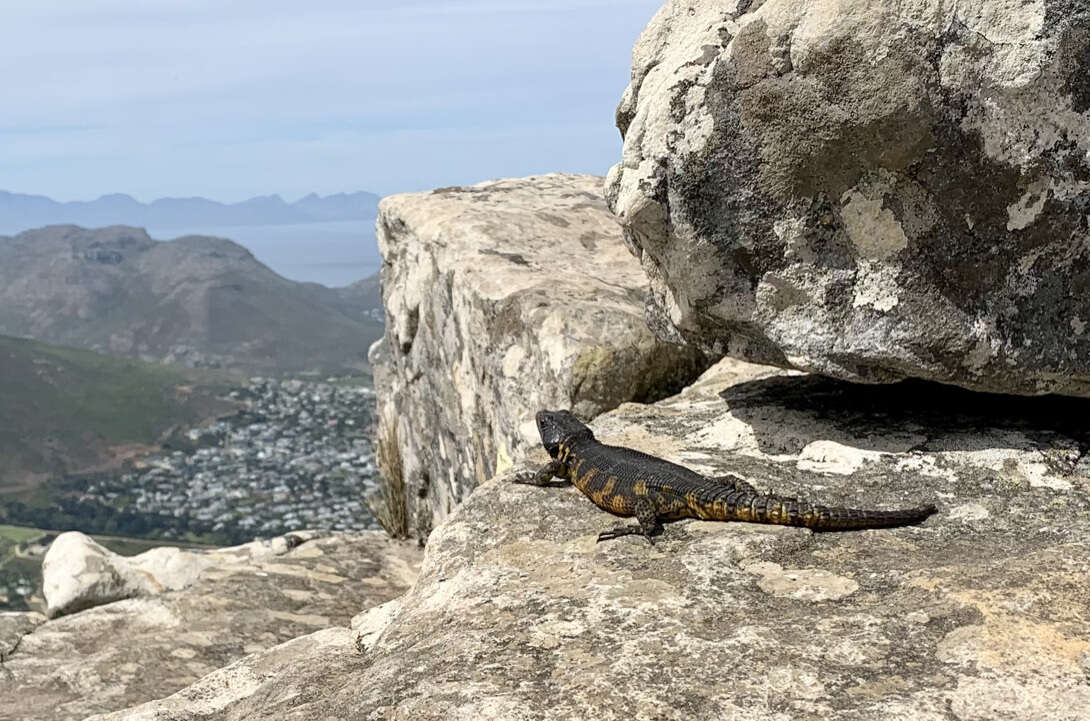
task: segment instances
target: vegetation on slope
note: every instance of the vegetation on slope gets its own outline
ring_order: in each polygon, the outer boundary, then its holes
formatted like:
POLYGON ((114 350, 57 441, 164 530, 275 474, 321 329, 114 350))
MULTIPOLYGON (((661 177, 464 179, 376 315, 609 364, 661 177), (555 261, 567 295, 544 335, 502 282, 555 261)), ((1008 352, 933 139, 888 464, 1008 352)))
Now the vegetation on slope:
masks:
POLYGON ((55 346, 0 335, 0 494, 17 490, 31 493, 45 477, 117 465, 131 452, 157 443, 179 425, 190 425, 229 411, 234 405, 218 397, 230 384, 226 376, 105 356, 87 351, 55 346))

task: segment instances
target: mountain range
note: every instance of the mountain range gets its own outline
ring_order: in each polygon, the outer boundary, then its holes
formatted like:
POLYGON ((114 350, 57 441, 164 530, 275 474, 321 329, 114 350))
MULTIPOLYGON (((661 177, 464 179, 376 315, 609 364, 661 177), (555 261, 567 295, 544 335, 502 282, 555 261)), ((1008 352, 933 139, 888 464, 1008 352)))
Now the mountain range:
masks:
POLYGON ((259 196, 242 202, 226 204, 199 197, 158 199, 150 203, 143 203, 125 194, 105 195, 93 201, 59 202, 44 196, 22 194, 0 191, 0 233, 14 233, 46 225, 62 223, 92 227, 122 224, 164 228, 177 227, 292 224, 346 220, 368 220, 376 218, 379 196, 364 191, 321 196, 312 193, 293 203, 286 202, 278 195, 259 196))
POLYGON ((27 231, 12 237, 0 236, 0 333, 110 354, 185 365, 264 373, 316 372, 325 374, 366 370, 366 349, 383 334, 377 277, 340 289, 285 279, 254 258, 248 250, 227 239, 191 235, 166 242, 154 240, 142 229, 122 225, 92 230, 64 224, 27 231))

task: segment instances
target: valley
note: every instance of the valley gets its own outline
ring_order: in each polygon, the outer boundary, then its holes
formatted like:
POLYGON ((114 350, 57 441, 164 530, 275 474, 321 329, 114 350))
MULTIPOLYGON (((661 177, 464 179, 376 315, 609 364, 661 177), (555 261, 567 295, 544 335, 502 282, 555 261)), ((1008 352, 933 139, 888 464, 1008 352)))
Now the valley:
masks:
POLYGON ((374 401, 366 348, 382 334, 381 293, 377 275, 334 288, 283 278, 234 241, 196 235, 160 243, 141 229, 119 226, 99 229, 53 226, 0 238, 0 404, 0 609, 33 607, 45 545, 58 531, 77 530, 96 535, 116 551, 136 553, 154 545, 229 545, 309 527, 327 532, 360 530, 378 526, 364 503, 376 475, 372 444, 374 401))
POLYGON ((374 394, 363 377, 321 382, 252 378, 224 392, 234 411, 187 428, 177 427, 155 447, 150 445, 115 468, 67 472, 0 492, 0 521, 8 549, 0 542, 0 609, 24 607, 37 590, 41 553, 16 553, 12 548, 38 534, 77 530, 130 542, 126 548, 135 553, 151 545, 206 544, 232 545, 304 528, 325 531, 352 531, 378 527, 364 500, 377 483, 373 439, 374 394))
POLYGON ((226 373, 161 365, 7 336, 0 337, 0 494, 22 493, 32 495, 44 479, 80 471, 107 471, 118 468, 130 457, 158 447, 174 429, 227 414, 239 406, 225 394, 241 380, 226 373))

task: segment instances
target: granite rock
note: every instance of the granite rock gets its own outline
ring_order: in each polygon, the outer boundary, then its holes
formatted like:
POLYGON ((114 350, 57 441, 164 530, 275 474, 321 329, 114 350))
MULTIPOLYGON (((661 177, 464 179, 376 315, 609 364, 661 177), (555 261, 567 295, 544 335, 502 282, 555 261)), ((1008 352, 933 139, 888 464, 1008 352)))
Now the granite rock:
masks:
POLYGON ((47 616, 54 617, 118 600, 161 593, 165 590, 178 590, 192 584, 202 570, 212 562, 206 554, 185 551, 175 547, 157 547, 133 557, 125 557, 108 550, 83 533, 73 531, 60 534, 49 547, 42 564, 42 577, 47 616))
POLYGON ((651 280, 650 322, 661 338, 693 342, 708 351, 860 382, 888 382, 914 376, 998 393, 1090 395, 1090 4, 1066 0, 771 0, 669 0, 652 20, 634 49, 631 81, 616 116, 624 138, 623 160, 610 173, 607 197, 651 280))
POLYGON ((935 500, 941 511, 919 527, 818 534, 799 528, 691 521, 669 524, 654 548, 638 536, 597 544, 596 534, 617 523, 572 488, 537 488, 511 484, 506 474, 480 486, 429 539, 419 581, 404 597, 354 618, 354 631, 326 630, 240 660, 166 699, 103 717, 97 721, 229 719, 615 719, 636 720, 697 718, 957 721, 1081 721, 1090 702, 1090 619, 1085 612, 1090 586, 1090 469, 1085 426, 1065 419, 1085 416, 1086 400, 990 396, 922 382, 874 388, 726 360, 681 394, 654 405, 625 404, 591 423, 601 440, 646 450, 707 473, 735 472, 758 487, 844 505, 889 508, 935 500))
POLYGON ((377 532, 319 537, 303 532, 296 536, 302 545, 281 538, 205 553, 199 573, 183 588, 164 588, 156 594, 116 601, 49 620, 40 614, 0 614, 0 721, 63 721, 121 709, 166 696, 236 660, 321 629, 338 626, 350 636, 349 621, 364 610, 402 595, 416 579, 421 552, 413 545, 394 542, 377 532))
POLYGON ((653 400, 678 390, 708 365, 698 351, 658 341, 647 327, 643 312, 647 279, 626 249, 601 194, 602 179, 594 176, 545 175, 385 198, 380 205, 377 240, 384 259, 382 282, 387 321, 385 338, 370 351, 379 401, 380 442, 396 448, 404 484, 410 531, 421 538, 479 483, 508 468, 538 442, 532 415, 542 407, 564 406, 587 419, 628 400, 653 400))

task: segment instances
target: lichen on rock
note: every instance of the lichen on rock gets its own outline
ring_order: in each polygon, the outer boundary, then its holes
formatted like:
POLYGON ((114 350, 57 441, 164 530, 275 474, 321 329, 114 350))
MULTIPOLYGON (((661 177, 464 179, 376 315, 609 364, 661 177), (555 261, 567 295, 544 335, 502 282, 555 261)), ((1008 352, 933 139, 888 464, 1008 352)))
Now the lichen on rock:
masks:
POLYGON ((1083 331, 1090 309, 1090 5, 1066 0, 934 2, 768 0, 762 3, 669 0, 649 24, 633 52, 632 81, 618 108, 618 124, 625 138, 622 161, 610 172, 607 197, 651 280, 651 320, 660 337, 690 341, 708 351, 860 382, 890 382, 913 376, 993 392, 1090 396, 1090 336, 1083 331))

